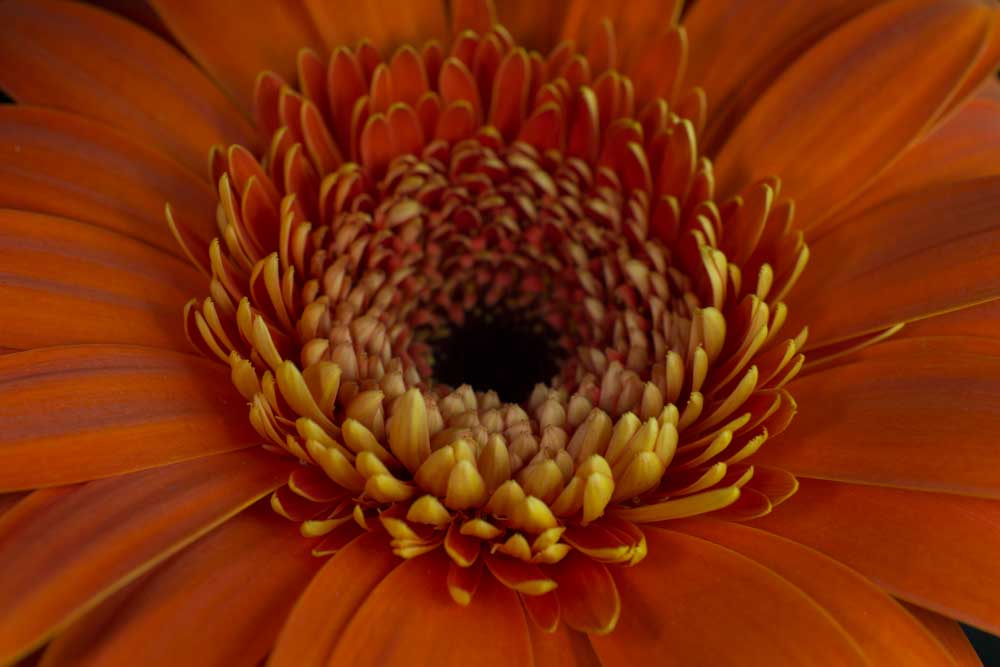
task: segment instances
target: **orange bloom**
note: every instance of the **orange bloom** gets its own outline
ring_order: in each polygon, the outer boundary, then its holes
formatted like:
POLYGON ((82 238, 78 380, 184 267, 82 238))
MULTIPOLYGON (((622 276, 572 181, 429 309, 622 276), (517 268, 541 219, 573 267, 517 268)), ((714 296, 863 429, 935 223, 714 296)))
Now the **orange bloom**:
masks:
POLYGON ((990 77, 1000 59, 1000 9, 981 0, 832 1, 714 0, 651 2, 440 0, 153 2, 131 6, 131 18, 64 0, 9 0, 0 4, 0 84, 18 104, 0 107, 0 495, 0 665, 271 665, 979 665, 956 620, 1000 633, 1000 470, 992 453, 1000 422, 1000 96, 990 77))

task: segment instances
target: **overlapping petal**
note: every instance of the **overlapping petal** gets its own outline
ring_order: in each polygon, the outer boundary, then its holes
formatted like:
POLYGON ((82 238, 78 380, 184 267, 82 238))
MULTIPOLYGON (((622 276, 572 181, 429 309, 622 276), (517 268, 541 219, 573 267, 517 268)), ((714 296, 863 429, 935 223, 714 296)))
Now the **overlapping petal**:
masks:
POLYGON ((11 0, 0 5, 0 84, 17 102, 64 109, 110 124, 167 153, 197 173, 203 174, 207 150, 215 143, 255 143, 252 128, 220 91, 181 53, 157 37, 109 13, 78 3, 56 0, 11 0))
POLYGON ((0 518, 0 604, 5 612, 0 631, 0 663, 7 665, 30 652, 103 599, 211 530, 284 482, 291 467, 262 452, 239 452, 218 455, 76 486, 36 491, 0 518))
MULTIPOLYGON (((152 0, 152 5, 176 39, 246 113, 250 113, 254 83, 259 73, 266 70, 275 71, 290 80, 295 78, 297 52, 303 48, 321 49, 321 37, 304 3, 291 0, 245 0, 236 8, 223 3, 194 0, 152 0)), ((228 143, 245 143, 240 140, 228 143)))
POLYGON ((1000 223, 995 214, 1000 202, 1000 177, 991 176, 958 183, 935 184, 888 201, 833 229, 811 244, 810 267, 789 299, 790 318, 798 324, 808 323, 812 348, 915 320, 988 301, 1000 295, 1000 272, 997 268, 1000 249, 1000 223))
POLYGON ((137 347, 92 345, 40 349, 0 357, 0 492, 47 487, 112 476, 256 445, 260 440, 247 421, 245 407, 233 397, 228 375, 211 362, 190 355, 137 347))
POLYGON ((866 665, 859 646, 831 616, 800 589, 768 569, 735 552, 696 537, 657 528, 645 529, 650 554, 638 566, 615 570, 615 579, 622 597, 622 616, 618 629, 608 636, 591 638, 595 649, 605 664, 656 664, 666 657, 675 664, 810 665, 866 665))
POLYGON ((948 650, 898 603, 871 581, 829 557, 796 543, 748 526, 704 519, 690 519, 669 524, 671 528, 708 540, 733 550, 778 574, 800 589, 821 606, 851 635, 871 665, 924 665, 928 667, 953 664, 948 650))
POLYGON ((322 562, 310 555, 310 547, 297 530, 266 506, 258 505, 235 516, 148 575, 123 597, 112 601, 112 609, 97 608, 60 635, 46 651, 42 667, 80 667, 214 665, 219 667, 256 664, 269 653, 287 612, 322 562))
POLYGON ((69 219, 13 210, 0 210, 0 322, 0 346, 13 349, 26 349, 52 345, 94 343, 138 344, 190 352, 190 344, 176 325, 184 303, 204 280, 195 269, 174 255, 114 231, 69 219))
POLYGON ((781 174, 788 195, 797 201, 797 217, 807 227, 845 203, 901 153, 926 128, 955 93, 960 81, 983 47, 992 29, 993 10, 978 1, 903 0, 874 8, 839 27, 796 61, 753 105, 719 151, 715 162, 721 193, 734 194, 747 184, 773 174, 781 174))
POLYGON ((996 434, 1000 429, 1000 345, 994 340, 954 336, 912 338, 888 342, 865 351, 845 364, 816 371, 796 380, 790 387, 800 405, 800 412, 782 437, 759 451, 754 461, 782 468, 800 476, 1000 499, 1000 469, 988 463, 996 450, 996 434))
POLYGON ((216 194, 203 180, 176 162, 124 133, 73 113, 20 105, 0 105, 0 206, 70 218, 109 229, 182 257, 182 252, 164 221, 164 204, 169 201, 177 217, 205 238, 216 232, 213 216, 216 194))
POLYGON ((444 585, 448 567, 448 557, 439 550, 406 561, 394 570, 373 590, 346 627, 327 664, 366 667, 402 667, 414 664, 429 664, 451 667, 465 666, 473 655, 477 664, 487 667, 532 664, 532 651, 527 632, 526 620, 515 593, 489 576, 484 576, 470 605, 466 607, 455 604, 444 585))
POLYGON ((759 520, 754 525, 810 546, 854 568, 899 598, 994 633, 1000 632, 1000 574, 995 566, 994 554, 1000 550, 1000 535, 996 529, 1000 514, 998 501, 936 493, 803 479, 797 494, 786 503, 787 507, 759 520))

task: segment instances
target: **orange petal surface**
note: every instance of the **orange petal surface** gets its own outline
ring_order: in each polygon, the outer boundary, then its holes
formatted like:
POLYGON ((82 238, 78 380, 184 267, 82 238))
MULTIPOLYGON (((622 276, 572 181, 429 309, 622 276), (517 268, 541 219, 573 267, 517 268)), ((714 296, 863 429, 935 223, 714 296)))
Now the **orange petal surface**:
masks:
POLYGON ((0 626, 0 664, 7 664, 28 653, 100 601, 283 483, 292 466, 262 451, 227 453, 74 487, 38 491, 0 518, 0 605, 5 611, 4 625, 0 626))
POLYGON ((250 428, 242 401, 234 396, 227 374, 213 363, 193 356, 145 348, 112 346, 80 346, 43 349, 0 357, 0 491, 37 488, 112 476, 258 444, 260 437, 250 428))

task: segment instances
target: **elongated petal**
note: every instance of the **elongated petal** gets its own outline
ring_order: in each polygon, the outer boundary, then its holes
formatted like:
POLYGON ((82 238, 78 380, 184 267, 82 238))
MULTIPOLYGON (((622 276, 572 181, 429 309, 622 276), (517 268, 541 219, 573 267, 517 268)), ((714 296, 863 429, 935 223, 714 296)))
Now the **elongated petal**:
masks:
POLYGON ((369 39, 387 58, 399 45, 408 44, 418 47, 425 42, 433 39, 442 40, 446 39, 445 0, 413 0, 405 3, 394 0, 370 0, 364 3, 354 3, 342 0, 305 0, 305 5, 326 45, 331 50, 339 46, 351 46, 363 39, 369 39))
POLYGON ((82 4, 55 0, 13 0, 0 5, 0 83, 18 102, 48 106, 78 113, 108 123, 169 154, 199 175, 203 174, 208 149, 214 144, 254 142, 249 124, 198 69, 166 42, 114 15, 82 4))
POLYGON ((1000 297, 1000 265, 997 254, 1000 243, 1000 225, 995 214, 1000 201, 1000 177, 988 177, 965 182, 925 188, 871 209, 812 243, 810 265, 788 301, 793 325, 808 322, 810 346, 815 347, 894 325, 1000 297), (828 304, 840 304, 844 307, 831 308, 828 304))
POLYGON ((1000 426, 1000 345, 959 337, 896 340, 869 349, 856 362, 823 370, 797 380, 790 387, 801 409, 787 431, 756 454, 754 461, 781 467, 799 476, 954 493, 1000 499, 1000 469, 995 436, 1000 426))
POLYGON ((549 634, 540 629, 537 625, 529 620, 528 629, 532 644, 534 663, 535 667, 601 667, 601 662, 594 650, 587 635, 571 629, 565 625, 561 625, 555 633, 549 634))
POLYGON ((90 343, 123 343, 140 344, 186 351, 191 349, 180 323, 183 303, 203 285, 203 279, 189 264, 168 253, 106 229, 67 219, 17 211, 0 210, 0 322, 0 346, 21 350, 49 345, 90 343))
POLYGON ((691 6, 684 18, 684 26, 688 33, 690 46, 687 83, 702 87, 707 93, 709 117, 706 129, 706 147, 711 150, 718 147, 752 105, 774 81, 812 46, 846 21, 878 4, 884 0, 842 0, 838 2, 807 2, 790 4, 782 0, 759 0, 750 4, 739 0, 700 0, 691 6))
POLYGON ((994 633, 1000 632, 1000 574, 996 569, 995 554, 1000 552, 1000 533, 995 529, 1000 517, 1000 502, 942 494, 803 479, 798 492, 777 511, 755 522, 754 526, 779 534, 817 549, 857 570, 877 583, 895 596, 994 633))
POLYGON ((110 665, 143 665, 148 667, 186 665, 254 665, 268 653, 289 609, 322 562, 310 555, 310 543, 302 538, 295 526, 274 514, 266 504, 259 504, 234 517, 154 571, 96 632, 86 617, 55 640, 45 656, 46 667, 106 667, 110 665))
POLYGON ((492 576, 484 576, 470 604, 465 607, 454 603, 445 585, 449 561, 440 549, 426 555, 406 561, 390 573, 372 592, 347 627, 327 664, 381 667, 399 667, 424 664, 456 667, 473 662, 484 667, 531 664, 531 648, 524 614, 514 592, 498 583, 492 576))
POLYGON ((254 83, 259 73, 266 70, 276 72, 289 82, 296 79, 296 60, 298 51, 305 47, 321 51, 321 39, 308 13, 301 3, 284 0, 245 0, 236 9, 223 3, 191 0, 153 0, 151 4, 174 36, 245 112, 251 112, 254 83))
POLYGON ((721 194, 733 194, 747 184, 773 174, 781 174, 787 195, 797 200, 796 218, 807 226, 851 196, 876 175, 924 130, 957 86, 989 34, 991 10, 978 1, 905 0, 880 6, 843 25, 815 46, 784 73, 778 81, 761 96, 719 152, 715 165, 721 194))
POLYGON ((648 556, 635 567, 613 569, 622 600, 622 617, 614 633, 590 640, 604 664, 658 664, 664 655, 679 664, 738 665, 866 665, 858 648, 844 630, 806 594, 770 570, 734 552, 704 540, 679 533, 650 527, 645 529, 649 550, 648 556))
POLYGON ((102 346, 78 346, 45 349, 0 356, 0 487, 0 491, 37 488, 111 476, 246 447, 257 444, 261 439, 249 426, 245 408, 235 397, 227 374, 215 364, 193 356, 136 347, 102 346))
POLYGON ((958 622, 917 606, 906 603, 901 604, 930 632, 936 636, 939 642, 947 648, 958 667, 984 667, 982 663, 958 622))
POLYGON ((573 2, 563 2, 534 3, 529 0, 514 0, 496 3, 497 17, 499 22, 509 29, 518 42, 528 48, 536 49, 543 54, 548 54, 560 40, 566 14, 573 2))
POLYGON ((401 561, 393 555, 384 537, 376 534, 368 534, 354 540, 328 560, 299 598, 284 624, 268 663, 269 667, 321 667, 325 665, 344 628, 370 593, 401 561))
POLYGON ((990 338, 1000 338, 1000 298, 983 303, 938 315, 905 326, 900 333, 900 337, 963 336, 974 336, 990 338))
POLYGON ((671 522, 670 528, 706 539, 733 550, 772 570, 806 593, 831 615, 854 639, 871 665, 924 665, 928 667, 950 664, 950 655, 940 643, 898 603, 869 580, 827 556, 794 542, 745 525, 700 519, 671 522))
POLYGON ((293 465, 262 451, 223 454, 73 487, 38 491, 0 518, 0 588, 5 621, 0 627, 0 664, 30 652, 95 604, 283 483, 293 465))
POLYGON ((809 230, 814 235, 843 224, 850 224, 851 220, 871 208, 901 195, 918 192, 922 188, 944 183, 954 183, 1000 174, 1000 104, 989 98, 977 98, 964 105, 956 115, 907 151, 866 189, 865 193, 852 202, 847 208, 816 229, 809 230))
POLYGON ((217 232, 214 221, 215 195, 205 182, 171 159, 112 128, 71 113, 17 105, 0 105, 0 206, 34 211, 72 218, 110 229, 183 257, 182 252, 164 221, 164 204, 169 202, 178 216, 206 238, 217 232))

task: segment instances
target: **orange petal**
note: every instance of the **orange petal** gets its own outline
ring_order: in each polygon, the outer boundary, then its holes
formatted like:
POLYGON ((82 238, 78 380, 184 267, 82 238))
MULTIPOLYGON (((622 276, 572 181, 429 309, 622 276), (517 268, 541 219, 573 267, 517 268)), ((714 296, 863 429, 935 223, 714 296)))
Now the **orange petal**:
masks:
POLYGON ((498 21, 509 30, 518 43, 529 49, 533 49, 545 54, 549 53, 559 40, 565 14, 571 2, 550 2, 540 3, 527 0, 501 0, 496 7, 498 21))
POLYGON ((234 517, 154 571, 124 602, 117 605, 113 616, 96 629, 86 616, 58 637, 46 652, 45 667, 73 666, 142 665, 146 667, 205 664, 226 665, 254 665, 268 654, 288 611, 323 561, 310 556, 308 543, 295 528, 273 513, 265 504, 259 504, 234 517))
POLYGON ((939 0, 906 0, 877 7, 834 31, 787 70, 754 104, 719 152, 715 163, 720 193, 727 196, 764 177, 781 174, 785 194, 797 201, 796 217, 807 225, 845 202, 882 169, 917 137, 949 98, 986 39, 992 18, 991 10, 980 2, 943 2, 939 0))
POLYGON ((331 50, 339 46, 350 46, 362 39, 368 39, 385 54, 391 53, 395 48, 404 44, 418 45, 429 39, 442 39, 446 37, 445 6, 443 0, 408 0, 404 3, 397 0, 367 0, 362 3, 339 0, 305 0, 304 4, 327 46, 331 50))
POLYGON ((33 213, 5 210, 0 211, 0 314, 0 345, 16 349, 75 343, 132 343, 190 351, 180 325, 183 303, 204 284, 200 275, 183 260, 117 233, 80 222, 33 213))
POLYGON ((816 238, 826 230, 845 224, 872 208, 901 195, 917 193, 923 188, 943 183, 951 183, 1000 174, 1000 104, 990 99, 978 98, 970 101, 952 118, 908 150, 844 210, 818 227, 809 230, 816 238))
POLYGON ((43 349, 0 356, 0 462, 0 490, 7 491, 65 484, 126 473, 255 445, 261 439, 249 426, 245 410, 236 399, 227 373, 211 362, 192 356, 150 349, 101 345, 43 349))
POLYGON ((14 105, 2 105, 0 109, 0 205, 69 217, 120 232, 182 257, 182 252, 164 222, 164 203, 169 202, 180 219, 197 223, 197 231, 206 238, 217 233, 214 220, 215 194, 202 180, 167 157, 102 124, 66 112, 14 105))
POLYGON ((447 556, 439 549, 426 555, 406 561, 390 573, 369 595, 343 633, 327 664, 361 667, 400 667, 414 665, 430 665, 452 667, 474 663, 482 667, 494 667, 531 664, 531 647, 525 618, 515 593, 489 576, 483 576, 476 594, 468 606, 457 605, 452 599, 445 584, 449 563, 447 556))
POLYGON ((644 529, 650 549, 646 558, 634 567, 614 569, 615 580, 622 597, 622 618, 615 633, 590 639, 603 663, 628 665, 657 664, 667 655, 677 664, 733 665, 824 665, 837 666, 865 664, 857 646, 836 622, 802 591, 768 569, 736 553, 705 540, 651 527, 644 529))
POLYGON ((942 494, 803 479, 799 491, 778 510, 752 524, 813 547, 859 571, 895 596, 994 633, 1000 632, 1000 572, 996 566, 996 554, 1000 552, 1000 533, 995 529, 1000 517, 1000 502, 942 494))
POLYGON ((906 603, 901 604, 930 632, 935 635, 940 643, 948 649, 957 667, 984 667, 982 662, 958 622, 917 606, 906 603))
POLYGON ((188 0, 152 0, 151 3, 172 34, 247 114, 251 113, 254 85, 257 75, 264 70, 272 70, 288 81, 295 81, 298 51, 304 47, 322 52, 320 37, 306 8, 295 2, 275 2, 271 0, 246 0, 240 3, 238 10, 221 3, 192 2, 188 0))
POLYGON ((936 666, 949 664, 949 653, 894 600, 871 581, 838 562, 802 545, 748 526, 702 519, 671 521, 670 528, 708 540, 734 551, 773 571, 804 592, 831 615, 854 639, 872 665, 936 666))
POLYGON ((593 634, 605 634, 613 630, 618 622, 622 607, 620 596, 608 568, 604 565, 576 551, 572 551, 561 561, 547 570, 550 575, 558 584, 557 594, 559 598, 562 620, 570 627, 578 631, 593 634))
POLYGON ((26 492, 17 492, 15 493, 10 493, 0 494, 0 516, 12 508, 29 494, 26 492))
POLYGON ((1000 177, 990 177, 954 184, 940 184, 894 200, 870 210, 811 243, 811 263, 789 298, 790 329, 807 321, 809 328, 809 347, 817 347, 904 322, 990 300, 1000 295, 1000 277, 996 255, 1000 233, 995 213, 1000 203, 1000 177), (832 309, 828 304, 843 304, 832 309))
POLYGON ((269 667, 324 667, 344 628, 371 591, 400 561, 392 553, 383 535, 370 533, 355 539, 329 559, 302 594, 285 622, 268 663, 269 667))
POLYGON ((46 641, 50 636, 121 587, 214 528, 284 482, 294 464, 262 451, 226 453, 79 486, 38 491, 0 518, 0 588, 4 593, 5 622, 0 628, 0 662, 15 661, 46 641))
POLYGON ((994 11, 989 34, 977 56, 976 60, 967 70, 960 86, 954 93, 946 106, 935 120, 935 122, 948 122, 948 118, 957 109, 964 105, 977 91, 981 91, 984 82, 988 82, 990 86, 996 84, 995 76, 1000 58, 1000 12, 994 11))
POLYGON ((535 667, 601 667, 601 662, 594 650, 587 635, 573 630, 564 624, 555 632, 550 634, 539 628, 536 624, 529 622, 528 627, 531 640, 535 667))
MULTIPOLYGON (((200 71, 169 44, 117 16, 77 3, 48 0, 13 0, 0 6, 0 84, 19 102, 59 108, 105 122, 174 157, 201 176, 207 151, 213 144, 252 143, 253 133, 248 123, 200 71)), ((208 26, 217 42, 220 34, 238 34, 208 26)))
POLYGON ((457 35, 466 30, 470 30, 483 35, 488 32, 496 21, 494 2, 490 0, 453 0, 451 9, 452 19, 452 34, 457 35))
POLYGON ((784 0, 756 0, 749 4, 743 0, 698 0, 683 17, 690 44, 687 84, 703 88, 707 94, 709 117, 706 135, 700 142, 710 149, 716 149, 752 105, 780 75, 814 44, 847 20, 876 5, 883 0, 840 0, 836 2, 804 2, 791 5, 784 0))
POLYGON ((1000 298, 988 302, 938 315, 905 326, 900 332, 899 337, 958 336, 1000 338, 1000 298))
POLYGON ((568 4, 563 25, 562 38, 587 43, 594 41, 599 35, 601 21, 607 17, 614 26, 617 42, 627 71, 629 63, 640 60, 647 54, 650 41, 670 26, 677 24, 683 3, 678 0, 667 0, 660 2, 617 2, 613 0, 575 0, 568 4))
POLYGON ((1000 431, 1000 355, 1000 344, 981 351, 972 345, 976 339, 949 337, 890 341, 865 351, 857 361, 798 378, 789 388, 801 408, 785 434, 761 448, 753 460, 783 468, 798 476, 963 494, 1000 499, 1000 468, 995 434, 1000 431))

